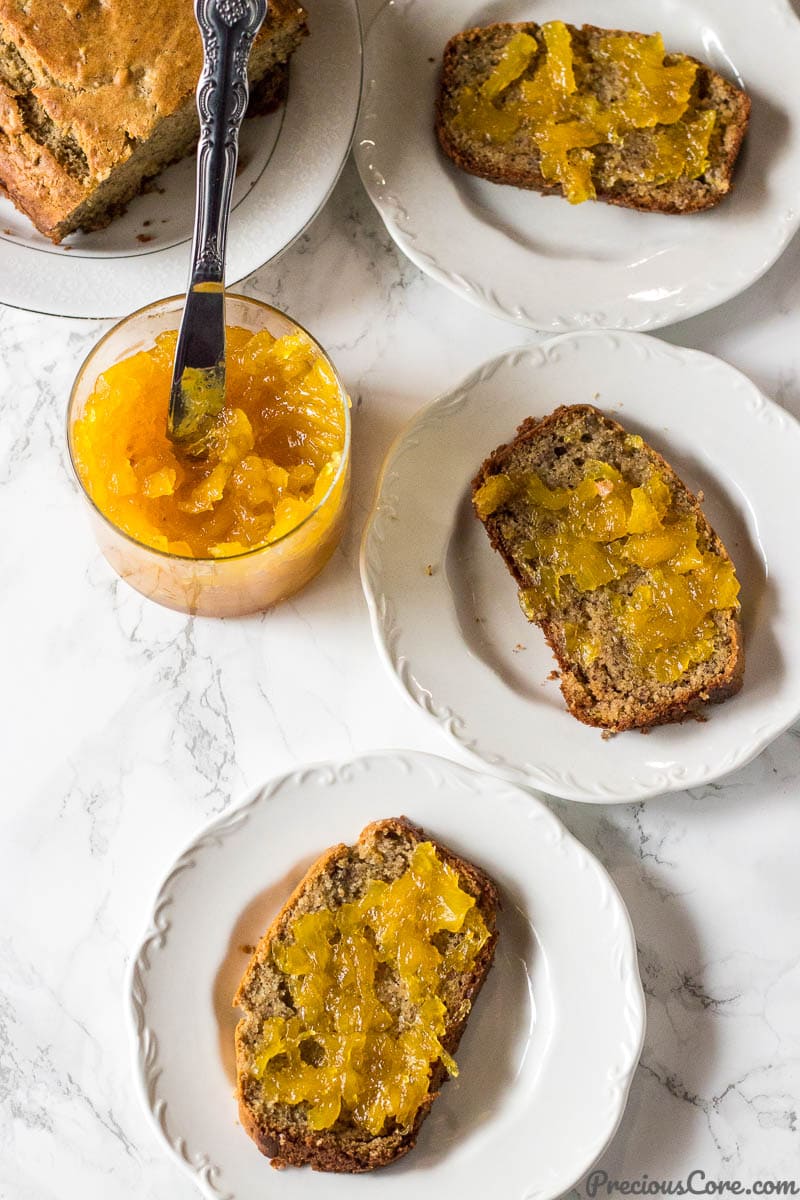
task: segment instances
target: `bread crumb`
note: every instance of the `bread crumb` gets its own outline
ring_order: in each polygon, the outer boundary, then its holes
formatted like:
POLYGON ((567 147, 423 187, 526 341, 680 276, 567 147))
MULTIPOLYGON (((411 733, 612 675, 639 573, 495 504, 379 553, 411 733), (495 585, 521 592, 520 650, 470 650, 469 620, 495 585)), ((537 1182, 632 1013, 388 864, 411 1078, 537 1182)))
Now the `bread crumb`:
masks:
POLYGON ((432 577, 435 572, 434 566, 431 564, 427 564, 425 568, 425 573, 428 577, 432 577))
POLYGON ((154 240, 154 237, 151 235, 141 233, 137 235, 136 239, 138 242, 143 244, 148 243, 154 240))
POLYGON ((521 643, 517 643, 514 648, 514 653, 526 650, 526 646, 521 643))
POLYGON ((701 489, 696 493, 698 502, 702 504, 705 502, 705 492, 701 489))
POLYGON ((244 943, 239 946, 239 951, 250 956, 255 952, 255 946, 248 943, 244 943))
POLYGON ((558 681, 561 677, 559 669, 553 669, 547 677, 547 681, 558 681))

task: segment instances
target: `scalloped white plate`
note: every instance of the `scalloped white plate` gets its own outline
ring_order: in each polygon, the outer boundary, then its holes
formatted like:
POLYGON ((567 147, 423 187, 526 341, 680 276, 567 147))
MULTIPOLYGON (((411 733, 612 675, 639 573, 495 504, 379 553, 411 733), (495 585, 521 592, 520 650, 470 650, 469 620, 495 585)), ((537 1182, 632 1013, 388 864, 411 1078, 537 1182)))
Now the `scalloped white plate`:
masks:
POLYGON ((752 284, 778 257, 800 224, 800 90, 796 85, 800 46, 800 25, 787 0, 759 0, 757 37, 738 3, 721 0, 586 0, 389 0, 367 32, 364 95, 355 151, 364 184, 397 245, 424 271, 495 315, 552 332, 582 328, 654 329, 718 305, 752 284), (459 170, 439 152, 433 130, 434 104, 442 51, 449 38, 460 30, 497 21, 556 19, 624 29, 662 32, 668 48, 694 54, 749 90, 753 100, 752 121, 731 196, 709 213, 681 216, 640 213, 589 202, 573 208, 565 201, 479 180, 459 170))
POLYGON ((539 800, 507 783, 430 755, 395 751, 374 753, 347 763, 310 766, 258 788, 199 835, 171 869, 156 899, 142 945, 134 956, 128 980, 135 1074, 141 1097, 163 1142, 211 1200, 351 1200, 355 1196, 385 1200, 481 1200, 497 1188, 497 1162, 502 1163, 503 1200, 550 1200, 570 1188, 601 1154, 618 1125, 641 1049, 645 1017, 633 932, 623 901, 603 868, 539 800), (353 842, 366 823, 402 813, 491 873, 501 889, 500 935, 495 961, 459 1049, 460 1076, 447 1084, 424 1125, 416 1149, 394 1167, 358 1177, 313 1174, 307 1169, 274 1173, 238 1124, 233 1089, 233 1032, 237 1018, 230 1001, 248 958, 241 946, 255 943, 311 862, 332 843, 353 842))
MULTIPOLYGON (((324 205, 347 158, 355 126, 362 81, 362 39, 357 0, 307 0, 310 33, 291 59, 288 101, 275 113, 245 120, 241 131, 239 165, 229 232, 226 276, 237 282, 280 253, 296 239, 324 205)), ((103 230, 72 235, 55 247, 6 199, 0 197, 0 303, 50 314, 74 317, 118 317, 165 296, 182 292, 186 286, 194 205, 196 158, 191 156, 168 168, 156 178, 156 188, 133 199, 124 213, 103 230)))
POLYGON ((463 747, 500 773, 565 798, 603 803, 628 801, 706 784, 748 762, 800 715, 800 630, 796 619, 800 580, 794 497, 800 460, 800 425, 735 369, 706 354, 678 348, 641 334, 587 332, 563 336, 495 359, 417 416, 390 450, 362 544, 361 571, 377 646, 403 691, 463 747), (568 715, 557 683, 547 677, 556 665, 542 635, 520 613, 514 584, 472 512, 468 491, 482 459, 496 446, 509 440, 524 417, 546 415, 560 404, 594 402, 658 448, 692 490, 705 492, 704 510, 734 559, 741 585, 747 666, 743 691, 722 705, 708 707, 708 720, 626 733, 608 740, 568 715))

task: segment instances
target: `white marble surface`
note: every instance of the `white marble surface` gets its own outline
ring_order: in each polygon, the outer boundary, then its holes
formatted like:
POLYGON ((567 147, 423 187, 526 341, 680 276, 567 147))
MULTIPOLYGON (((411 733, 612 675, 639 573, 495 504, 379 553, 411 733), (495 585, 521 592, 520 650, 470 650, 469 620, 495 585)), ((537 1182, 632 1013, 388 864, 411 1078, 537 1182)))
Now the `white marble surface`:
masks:
MULTIPOLYGON (((0 463, 3 785, 0 819, 0 1195, 5 1200, 191 1200, 196 1190, 160 1149, 131 1090, 121 989, 124 967, 160 878, 200 823, 254 783, 297 763, 392 745, 455 754, 422 714, 407 706, 373 650, 357 570, 358 541, 383 453, 413 411, 487 358, 536 336, 488 317, 427 279, 395 253, 350 164, 326 210, 294 249, 249 280, 246 290, 286 308, 329 348, 354 397, 355 497, 349 533, 331 565, 303 595, 267 614, 238 621, 191 620, 152 605, 117 581, 95 548, 65 462, 64 415, 70 380, 103 326, 0 310, 0 463)), ((796 1178, 800 1159, 800 872, 800 729, 795 727, 745 770, 703 791, 612 809, 556 804, 565 823, 605 862, 627 901, 637 932, 649 1017, 647 1041, 622 1126, 601 1164, 611 1177, 683 1178, 693 1167, 719 1179, 796 1178)), ((746 294, 717 311, 665 332, 668 339, 717 353, 751 375, 770 394, 800 416, 800 242, 796 240, 779 264, 746 294)))

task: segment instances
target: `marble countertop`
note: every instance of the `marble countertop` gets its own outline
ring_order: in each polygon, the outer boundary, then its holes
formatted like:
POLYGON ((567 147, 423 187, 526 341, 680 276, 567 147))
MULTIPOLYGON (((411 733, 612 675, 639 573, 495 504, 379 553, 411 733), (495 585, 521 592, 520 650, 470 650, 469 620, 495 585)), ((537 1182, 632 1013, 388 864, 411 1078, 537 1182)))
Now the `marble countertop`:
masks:
MULTIPOLYGON (((201 824, 253 784, 301 763, 396 745, 456 756, 453 746, 404 700, 373 649, 358 573, 358 544, 383 454, 413 412, 488 358, 538 336, 486 316, 424 276, 394 249, 349 163, 325 212, 283 258, 250 277, 244 290, 291 312, 323 342, 340 369, 354 401, 354 504, 348 534, 328 569, 299 597, 261 616, 223 621, 186 618, 151 604, 117 580, 98 552, 68 470, 63 432, 66 399, 76 368, 105 325, 0 310, 0 435, 3 793, 0 820, 0 1198, 11 1200, 193 1200, 197 1192, 156 1142, 132 1089, 121 987, 127 956, 141 931, 154 891, 173 859, 201 824)), ((744 770, 701 790, 611 809, 553 802, 564 823, 603 861, 626 899, 636 930, 648 1010, 648 1037, 621 1128, 599 1165, 614 1179, 682 1179, 693 1169, 723 1180, 796 1179, 800 1152, 800 871, 800 727, 795 727, 744 770)), ((747 373, 768 393, 800 417, 800 240, 769 273, 738 300, 662 333, 668 340, 716 353, 747 373)))

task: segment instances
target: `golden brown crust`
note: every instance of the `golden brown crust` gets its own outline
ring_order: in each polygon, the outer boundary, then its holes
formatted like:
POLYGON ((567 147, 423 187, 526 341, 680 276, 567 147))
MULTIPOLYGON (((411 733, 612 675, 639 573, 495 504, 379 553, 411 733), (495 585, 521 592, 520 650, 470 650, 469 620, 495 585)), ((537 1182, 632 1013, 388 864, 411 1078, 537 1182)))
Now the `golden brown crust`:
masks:
MULTIPOLYGON (((248 1060, 243 1041, 244 1019, 237 1026, 235 1038, 238 1086, 237 1093, 240 1123, 274 1168, 309 1165, 315 1170, 342 1173, 363 1173, 389 1164, 406 1154, 415 1144, 421 1126, 448 1075, 441 1061, 434 1063, 427 1097, 417 1113, 412 1128, 405 1133, 373 1137, 366 1146, 359 1142, 358 1154, 333 1130, 311 1131, 302 1126, 266 1126, 247 1104, 241 1084, 248 1060)), ((392 833, 415 844, 422 841, 432 841, 438 856, 458 873, 462 886, 473 895, 491 934, 475 961, 460 993, 460 1014, 448 1027, 442 1041, 445 1051, 454 1056, 468 1020, 471 1009, 492 964, 497 937, 496 920, 499 898, 495 884, 482 870, 458 856, 404 817, 373 822, 359 834, 358 845, 368 844, 376 834, 392 833)), ((329 849, 313 864, 287 900, 257 945, 233 1000, 233 1006, 247 1010, 248 985, 261 962, 269 958, 273 940, 284 931, 298 902, 314 887, 315 882, 329 874, 334 864, 349 847, 340 844, 329 849)))
MULTIPOLYGON (((57 242, 70 230, 70 217, 143 148, 153 144, 152 156, 138 154, 146 171, 138 173, 132 164, 123 204, 141 185, 142 179, 188 151, 192 143, 194 94, 203 60, 192 4, 183 0, 109 0, 101 5, 92 0, 0 0, 0 183, 42 232, 57 242), (182 119, 171 127, 163 124, 179 113, 182 119)), ((304 10, 293 0, 273 0, 251 56, 251 80, 256 84, 289 56, 306 31, 304 10)), ((84 228, 100 225, 90 214, 84 228)))
MULTIPOLYGON (((445 47, 435 113, 435 131, 442 151, 462 170, 487 180, 545 194, 563 195, 562 185, 544 179, 539 168, 539 150, 531 143, 527 157, 505 154, 502 146, 489 153, 487 148, 456 134, 452 126, 452 105, 460 63, 496 31, 525 32, 535 36, 541 26, 534 22, 519 22, 472 28, 454 36, 445 47)), ((698 87, 707 94, 715 92, 725 107, 732 110, 726 121, 714 162, 714 187, 703 186, 702 181, 682 181, 678 183, 646 186, 618 185, 611 189, 597 185, 597 200, 625 208, 669 214, 678 214, 704 211, 718 204, 731 188, 734 169, 748 125, 751 107, 750 97, 707 65, 689 55, 670 55, 671 60, 687 59, 698 66, 698 87)), ((610 33, 643 39, 648 35, 629 31, 607 30, 591 25, 577 27, 567 24, 573 36, 584 37, 610 33)), ((716 104, 706 99, 703 106, 715 108, 716 104)))
MULTIPOLYGON (((536 622, 542 630, 558 664, 561 690, 569 710, 581 723, 615 732, 624 732, 631 729, 645 730, 660 725, 678 722, 699 714, 702 705, 721 702, 737 693, 743 685, 745 658, 741 622, 738 612, 729 611, 727 626, 730 649, 724 668, 701 688, 680 681, 672 688, 669 700, 637 711, 614 721, 599 720, 594 709, 595 699, 584 684, 577 664, 565 653, 560 621, 555 618, 536 622)), ((561 406, 543 419, 528 418, 519 427, 513 440, 500 446, 487 457, 472 483, 473 496, 491 475, 502 473, 509 459, 520 444, 541 437, 558 424, 566 414, 577 420, 582 415, 594 414, 623 437, 627 433, 622 426, 591 405, 561 406)), ((687 488, 661 454, 647 444, 642 447, 655 467, 667 480, 674 491, 679 491, 687 498, 700 530, 707 536, 716 553, 728 560, 727 551, 705 516, 698 500, 687 488)), ((499 553, 519 588, 525 588, 527 584, 496 522, 487 517, 483 522, 493 549, 499 553)))

